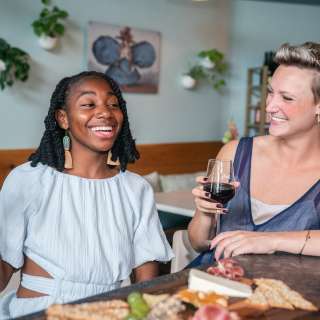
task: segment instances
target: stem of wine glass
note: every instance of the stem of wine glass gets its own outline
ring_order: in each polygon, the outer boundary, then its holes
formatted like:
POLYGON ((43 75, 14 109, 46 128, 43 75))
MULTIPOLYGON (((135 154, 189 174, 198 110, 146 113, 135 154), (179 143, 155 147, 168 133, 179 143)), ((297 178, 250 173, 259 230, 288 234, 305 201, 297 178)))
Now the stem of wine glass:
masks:
POLYGON ((217 210, 216 214, 215 212, 215 230, 214 230, 215 232, 214 233, 216 237, 218 233, 219 233, 220 229, 220 215, 221 211, 220 210, 217 210))

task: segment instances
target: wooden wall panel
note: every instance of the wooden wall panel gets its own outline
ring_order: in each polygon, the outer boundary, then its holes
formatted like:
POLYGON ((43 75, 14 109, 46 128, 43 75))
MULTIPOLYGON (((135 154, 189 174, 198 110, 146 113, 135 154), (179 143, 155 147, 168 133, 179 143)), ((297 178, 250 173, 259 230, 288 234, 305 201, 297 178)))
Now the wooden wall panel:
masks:
POLYGON ((207 160, 215 157, 222 146, 222 143, 218 141, 212 141, 210 142, 193 142, 181 143, 138 145, 138 149, 140 153, 141 157, 135 164, 129 165, 129 169, 140 174, 146 174, 156 170, 161 174, 169 174, 188 173, 206 170, 207 160))
POLYGON ((34 150, 32 149, 15 149, 11 150, 0 150, 0 187, 1 187, 5 178, 13 168, 27 161, 28 158, 34 150))
MULTIPOLYGON (((138 145, 137 147, 140 153, 141 157, 135 164, 130 164, 128 169, 143 175, 157 170, 161 174, 169 174, 188 173, 205 170, 208 158, 214 158, 222 146, 222 143, 217 141, 212 141, 210 142, 194 142, 180 143, 158 144, 150 144, 138 145)), ((16 149, 14 150, 0 150, 0 188, 2 185, 3 181, 10 171, 17 166, 27 161, 28 157, 33 151, 33 149, 16 149)))

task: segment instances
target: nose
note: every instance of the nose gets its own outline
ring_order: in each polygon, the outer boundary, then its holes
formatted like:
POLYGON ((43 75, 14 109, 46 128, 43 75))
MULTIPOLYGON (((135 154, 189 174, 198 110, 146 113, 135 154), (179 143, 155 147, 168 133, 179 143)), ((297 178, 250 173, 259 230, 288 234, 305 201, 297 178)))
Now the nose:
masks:
POLYGON ((269 94, 267 95, 266 104, 266 111, 269 113, 274 113, 278 111, 279 109, 279 103, 276 98, 275 95, 269 94))
POLYGON ((96 108, 96 111, 95 116, 98 118, 107 118, 111 116, 112 114, 112 113, 109 107, 105 105, 100 105, 100 106, 96 108))

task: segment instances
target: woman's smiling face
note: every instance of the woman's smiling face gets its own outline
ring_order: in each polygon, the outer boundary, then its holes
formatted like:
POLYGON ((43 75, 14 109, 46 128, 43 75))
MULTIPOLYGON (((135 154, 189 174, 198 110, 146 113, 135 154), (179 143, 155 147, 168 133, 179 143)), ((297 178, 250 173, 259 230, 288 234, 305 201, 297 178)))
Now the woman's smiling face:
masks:
POLYGON ((70 90, 67 99, 66 111, 62 110, 58 111, 56 117, 61 127, 68 130, 71 140, 73 151, 86 149, 92 152, 103 153, 111 149, 122 127, 123 119, 123 114, 120 108, 118 100, 111 88, 108 82, 102 79, 92 77, 88 77, 74 84, 70 90))
POLYGON ((267 107, 267 111, 270 115, 271 121, 269 131, 271 135, 280 136, 285 136, 299 134, 310 130, 316 126, 315 118, 317 109, 312 91, 312 81, 314 77, 314 71, 293 66, 288 66, 280 65, 275 72, 271 80, 268 88, 267 107))

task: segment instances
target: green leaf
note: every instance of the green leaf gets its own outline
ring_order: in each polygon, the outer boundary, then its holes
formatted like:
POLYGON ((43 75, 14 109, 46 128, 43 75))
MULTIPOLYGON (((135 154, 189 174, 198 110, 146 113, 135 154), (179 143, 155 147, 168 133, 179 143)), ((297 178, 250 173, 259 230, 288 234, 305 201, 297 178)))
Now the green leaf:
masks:
MULTIPOLYGON (((58 35, 60 36, 64 34, 65 30, 60 20, 62 20, 68 17, 68 12, 60 9, 56 6, 51 7, 53 8, 47 7, 43 8, 38 18, 32 24, 33 29, 34 33, 38 36, 45 35, 49 36, 54 37, 58 35)), ((50 1, 45 1, 47 2, 42 4, 49 5, 50 1)))
POLYGON ((64 34, 65 29, 63 25, 58 23, 56 24, 55 25, 53 31, 55 33, 61 36, 64 34))
POLYGON ((63 19, 68 17, 69 15, 67 11, 62 10, 61 12, 60 10, 59 17, 63 19))
POLYGON ((196 80, 206 78, 206 74, 203 68, 202 67, 197 65, 197 66, 192 67, 190 70, 187 74, 189 75, 196 80))
POLYGON ((0 48, 1 58, 5 62, 6 66, 6 70, 0 72, 0 87, 2 91, 6 86, 12 86, 15 80, 27 81, 30 67, 28 61, 28 54, 20 48, 15 47, 11 47, 4 39, 0 39, 0 48))
POLYGON ((214 83, 213 88, 214 86, 214 89, 218 90, 222 87, 226 85, 225 81, 222 79, 214 83))
POLYGON ((50 0, 41 0, 42 4, 46 6, 50 5, 50 0))

